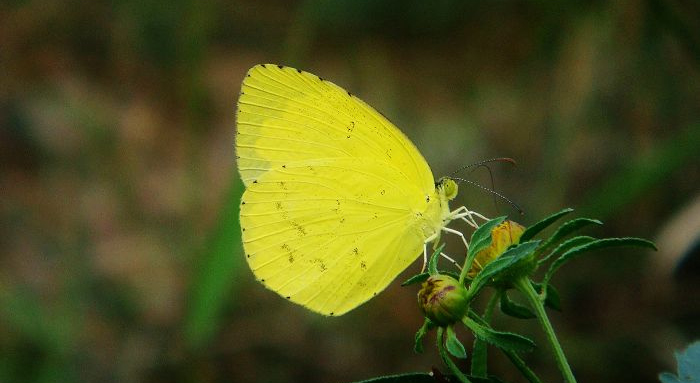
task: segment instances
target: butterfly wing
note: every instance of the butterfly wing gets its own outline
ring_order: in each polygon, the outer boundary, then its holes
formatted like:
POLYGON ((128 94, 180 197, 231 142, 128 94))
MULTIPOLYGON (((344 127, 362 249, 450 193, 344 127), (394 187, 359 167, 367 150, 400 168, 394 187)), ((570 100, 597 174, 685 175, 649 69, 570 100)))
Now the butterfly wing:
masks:
POLYGON ((252 67, 244 78, 238 103, 236 144, 238 168, 246 186, 263 173, 285 163, 323 158, 373 158, 392 167, 393 171, 404 174, 409 181, 405 187, 415 188, 420 194, 429 194, 434 188, 434 178, 427 163, 418 150, 404 134, 382 115, 361 100, 340 87, 313 74, 292 68, 268 64, 252 67))
POLYGON ((309 73, 291 68, 267 64, 252 67, 244 79, 238 104, 236 145, 238 168, 246 187, 241 206, 241 220, 244 248, 249 265, 258 279, 277 293, 312 310, 328 315, 339 315, 357 306, 385 288, 421 251, 425 235, 416 212, 426 211, 426 197, 434 192, 434 180, 426 161, 411 142, 389 121, 361 100, 334 84, 309 73))
POLYGON ((241 222, 246 259, 257 278, 268 287, 287 299, 325 315, 340 315, 363 303, 381 291, 422 252, 424 238, 420 217, 414 212, 427 204, 421 196, 409 194, 400 186, 407 181, 404 176, 370 159, 325 159, 294 163, 268 171, 250 183, 243 196, 241 204, 241 222))

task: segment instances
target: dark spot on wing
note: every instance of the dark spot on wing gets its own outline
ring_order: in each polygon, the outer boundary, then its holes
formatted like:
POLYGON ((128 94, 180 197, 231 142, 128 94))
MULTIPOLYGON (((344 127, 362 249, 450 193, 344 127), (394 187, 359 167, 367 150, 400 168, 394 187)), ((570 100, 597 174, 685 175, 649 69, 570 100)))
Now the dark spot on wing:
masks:
POLYGON ((282 168, 286 168, 286 165, 282 165, 282 168))
POLYGON ((245 201, 241 201, 241 205, 245 205, 245 201))
POLYGON ((380 192, 381 195, 385 195, 386 192, 383 188, 380 192))
POLYGON ((297 68, 297 72, 301 74, 302 72, 302 70, 298 69, 297 68))
POLYGON ((280 69, 284 69, 284 66, 282 65, 278 65, 276 66, 280 69))
POLYGON ((363 271, 367 269, 367 265, 365 261, 361 261, 360 266, 360 267, 363 271))
POLYGON ((281 245, 281 248, 287 252, 288 254, 288 261, 289 263, 293 263, 295 259, 294 256, 294 252, 288 244, 285 243, 281 245))
POLYGON ((286 296, 286 299, 291 299, 291 297, 290 296, 286 296))
POLYGON ((334 314, 334 312, 331 312, 330 311, 329 316, 333 316, 334 314))
POLYGON ((304 227, 300 225, 300 224, 294 221, 290 221, 291 225, 296 229, 301 236, 305 236, 307 233, 304 227))
POLYGON ((261 67, 266 68, 266 64, 261 64, 261 67))
POLYGON ((283 209, 282 204, 280 201, 276 201, 278 202, 275 202, 275 207, 277 210, 281 210, 283 209))
POLYGON ((359 255, 359 250, 356 246, 352 251, 355 256, 359 255))
POLYGON ((254 185, 255 184, 259 182, 256 180, 253 181, 254 185))

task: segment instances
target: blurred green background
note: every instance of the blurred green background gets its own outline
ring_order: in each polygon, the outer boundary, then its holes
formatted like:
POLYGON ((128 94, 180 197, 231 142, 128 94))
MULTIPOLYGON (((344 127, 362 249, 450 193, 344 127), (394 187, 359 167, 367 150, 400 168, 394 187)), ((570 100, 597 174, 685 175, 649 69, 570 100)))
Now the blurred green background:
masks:
MULTIPOLYGON (((564 312, 551 315, 580 382, 655 382, 658 372, 673 369, 672 350, 700 337, 700 274, 697 263, 700 204, 700 3, 691 0, 549 1, 370 0, 310 1, 33 1, 14 0, 0 3, 0 218, 0 382, 344 382, 399 372, 424 371, 442 364, 431 346, 422 356, 412 353, 413 335, 422 322, 415 303, 417 287, 402 288, 395 284, 375 299, 339 319, 321 317, 289 303, 255 282, 241 255, 237 200, 242 192, 234 161, 235 107, 241 81, 247 69, 257 63, 280 63, 311 71, 352 91, 393 120, 419 146, 437 177, 482 159, 503 156, 515 157, 519 166, 493 165, 494 187, 526 210, 517 220, 526 225, 568 205, 607 224, 589 234, 604 236, 639 236, 658 240, 660 252, 606 252, 574 262, 554 278, 562 296, 564 312), (685 268, 675 266, 685 254, 685 268)), ((457 201, 489 216, 517 213, 476 188, 463 187, 457 201)), ((546 381, 561 381, 547 346, 525 357, 546 381)), ((498 318, 496 325, 528 334, 544 344, 536 322, 498 318)), ((507 380, 523 381, 505 358, 492 351, 491 371, 507 380)), ((488 173, 480 170, 467 176, 490 188, 488 173)), ((419 262, 398 279, 419 271, 419 262)))

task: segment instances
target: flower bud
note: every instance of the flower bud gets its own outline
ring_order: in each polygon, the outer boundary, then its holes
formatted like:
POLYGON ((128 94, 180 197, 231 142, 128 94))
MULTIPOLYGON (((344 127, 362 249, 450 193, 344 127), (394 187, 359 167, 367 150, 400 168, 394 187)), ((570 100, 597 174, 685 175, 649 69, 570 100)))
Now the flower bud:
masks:
POLYGON ((446 326, 461 320, 468 310, 467 291, 456 279, 446 275, 435 275, 430 277, 422 284, 422 288, 418 293, 418 300, 419 306, 425 316, 439 326, 446 326))
POLYGON ((490 246, 480 251, 476 256, 467 276, 472 278, 482 270, 484 266, 497 258, 507 250, 512 244, 517 244, 525 229, 523 226, 513 221, 507 220, 494 228, 491 233, 492 241, 490 246))

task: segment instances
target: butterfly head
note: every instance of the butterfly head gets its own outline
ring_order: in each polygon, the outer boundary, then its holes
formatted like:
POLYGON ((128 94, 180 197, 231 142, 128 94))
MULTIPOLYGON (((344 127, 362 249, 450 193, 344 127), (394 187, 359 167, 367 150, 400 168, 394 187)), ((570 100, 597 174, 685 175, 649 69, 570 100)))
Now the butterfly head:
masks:
POLYGON ((448 199, 446 200, 451 200, 455 198, 458 192, 458 186, 456 182, 452 179, 448 177, 441 177, 436 183, 436 189, 443 194, 448 199))

